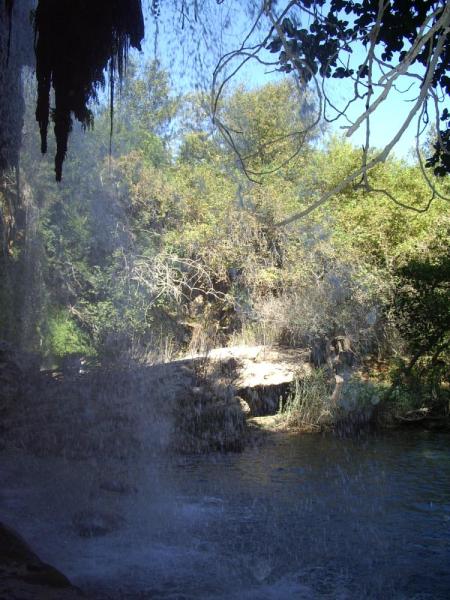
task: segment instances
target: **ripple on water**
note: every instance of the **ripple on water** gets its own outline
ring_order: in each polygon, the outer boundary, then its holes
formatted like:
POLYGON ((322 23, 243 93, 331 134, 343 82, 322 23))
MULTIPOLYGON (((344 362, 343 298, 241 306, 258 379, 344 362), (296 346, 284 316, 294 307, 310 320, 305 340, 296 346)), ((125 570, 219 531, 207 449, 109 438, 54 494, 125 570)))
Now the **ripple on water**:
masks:
POLYGON ((0 455, 0 509, 2 518, 21 531, 44 559, 58 567, 80 585, 119 598, 253 599, 350 598, 442 599, 450 597, 450 436, 408 433, 349 440, 317 436, 292 437, 266 447, 237 454, 195 457, 186 459, 124 462, 87 462, 0 455), (98 538, 81 538, 75 533, 71 518, 83 511, 121 515, 120 526, 98 538))

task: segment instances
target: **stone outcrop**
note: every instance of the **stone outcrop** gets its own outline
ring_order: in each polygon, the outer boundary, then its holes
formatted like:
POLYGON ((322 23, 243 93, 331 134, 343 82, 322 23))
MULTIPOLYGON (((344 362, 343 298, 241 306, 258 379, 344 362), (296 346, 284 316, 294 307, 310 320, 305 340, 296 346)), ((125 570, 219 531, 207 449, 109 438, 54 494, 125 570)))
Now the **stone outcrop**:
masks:
POLYGON ((260 346, 238 346, 213 349, 206 354, 191 356, 180 361, 193 375, 196 385, 178 404, 175 410, 177 428, 176 447, 183 452, 201 452, 210 450, 235 451, 242 449, 247 439, 248 425, 256 416, 273 415, 278 411, 281 398, 285 399, 290 391, 290 386, 294 378, 308 373, 310 368, 306 361, 307 353, 291 349, 271 348, 260 346))
POLYGON ((25 392, 28 385, 32 383, 36 378, 39 372, 39 364, 37 359, 34 355, 19 351, 7 342, 0 340, 0 414, 4 413, 10 408, 11 404, 18 400, 25 392))
POLYGON ((295 377, 302 377, 309 373, 311 368, 308 362, 309 353, 305 351, 278 347, 250 346, 238 346, 234 347, 213 349, 206 356, 212 364, 221 365, 222 377, 216 377, 223 385, 227 383, 233 386, 235 394, 248 404, 250 416, 261 416, 274 414, 279 408, 280 398, 285 398, 295 377))
MULTIPOLYGON (((0 444, 26 450, 38 455, 62 455, 68 458, 108 457, 121 459, 135 456, 143 451, 173 450, 183 452, 205 452, 211 450, 239 451, 244 445, 248 417, 271 414, 277 411, 280 396, 286 394, 296 373, 306 372, 308 367, 301 352, 281 348, 245 347, 215 349, 206 355, 190 356, 165 364, 141 365, 120 369, 91 369, 84 373, 67 371, 41 372, 37 379, 3 419, 3 429, 0 433, 0 444)), ((9 363, 8 371, 12 387, 27 378, 15 363, 9 363)))
POLYGON ((173 445, 176 450, 185 453, 199 453, 211 451, 238 451, 243 449, 246 426, 245 419, 239 400, 231 395, 229 397, 218 395, 213 390, 206 388, 197 388, 180 400, 174 412, 175 424, 175 434, 173 438, 173 445))
POLYGON ((5 600, 81 600, 85 597, 63 574, 53 567, 43 562, 39 558, 17 532, 0 522, 0 599, 5 600))
POLYGON ((25 104, 23 99, 22 68, 26 65, 30 66, 34 63, 33 48, 33 30, 30 18, 30 12, 34 7, 33 0, 10 0, 10 2, 0 2, 0 154, 0 181, 4 170, 18 165, 22 137, 23 117, 25 110, 25 104))

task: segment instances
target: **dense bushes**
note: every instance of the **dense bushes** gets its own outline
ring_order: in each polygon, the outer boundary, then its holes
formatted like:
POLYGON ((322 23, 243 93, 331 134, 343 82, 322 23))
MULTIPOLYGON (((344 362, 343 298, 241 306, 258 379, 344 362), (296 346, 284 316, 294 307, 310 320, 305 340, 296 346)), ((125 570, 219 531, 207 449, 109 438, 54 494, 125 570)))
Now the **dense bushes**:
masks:
MULTIPOLYGON (((279 228, 277 222, 304 208, 351 170, 359 159, 357 150, 335 138, 326 142, 318 128, 298 149, 298 139, 288 133, 302 124, 292 91, 286 83, 250 91, 241 88, 225 100, 220 113, 238 132, 240 151, 248 156, 248 164, 254 171, 271 171, 256 184, 243 175, 232 152, 211 129, 201 111, 202 101, 193 94, 181 101, 171 96, 167 76, 154 63, 142 71, 130 68, 127 89, 117 107, 119 119, 112 157, 108 157, 109 123, 100 109, 95 131, 85 135, 75 129, 71 146, 79 152, 66 163, 64 184, 57 188, 52 179, 52 165, 35 155, 36 140, 31 137, 22 164, 22 178, 32 192, 33 228, 27 222, 9 243, 8 254, 1 257, 3 274, 14 269, 18 288, 41 300, 35 305, 34 334, 28 338, 33 349, 55 360, 74 352, 94 355, 103 360, 156 356, 162 347, 166 356, 191 348, 232 342, 277 343, 306 347, 317 353, 317 363, 330 363, 333 343, 343 339, 357 364, 371 355, 401 365, 411 377, 426 378, 441 387, 449 354, 448 222, 445 203, 437 198, 423 215, 408 211, 381 194, 368 194, 363 187, 351 184, 322 208, 290 227, 279 228), (32 276, 23 269, 30 240, 37 241, 39 276, 32 276), (282 156, 288 151, 299 151, 293 161, 283 166, 282 156)), ((386 189, 403 203, 419 208, 426 204, 428 191, 416 167, 391 159, 369 174, 372 187, 386 189)), ((22 319, 14 294, 6 280, 1 292, 0 336, 20 338, 11 322, 22 319)), ((32 110, 28 110, 29 130, 34 131, 32 110)), ((302 404, 303 391, 298 389, 296 402, 302 404)), ((8 204, 2 196, 2 212, 8 204)))
POLYGON ((407 368, 409 372, 420 361, 425 369, 437 369, 444 358, 449 359, 450 333, 450 257, 448 253, 448 248, 435 246, 422 253, 424 257, 411 259, 396 269, 395 274, 397 279, 394 294, 393 310, 399 330, 404 337, 410 357, 407 368))

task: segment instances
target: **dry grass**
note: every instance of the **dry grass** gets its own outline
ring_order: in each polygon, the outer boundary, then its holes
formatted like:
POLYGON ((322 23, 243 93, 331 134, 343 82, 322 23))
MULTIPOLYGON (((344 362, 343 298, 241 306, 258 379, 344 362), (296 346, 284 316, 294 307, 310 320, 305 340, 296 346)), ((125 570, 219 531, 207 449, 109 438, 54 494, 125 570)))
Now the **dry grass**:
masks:
POLYGON ((296 378, 292 386, 292 392, 288 397, 280 412, 284 417, 289 428, 298 428, 304 430, 313 430, 321 428, 326 417, 331 414, 331 404, 330 400, 331 392, 330 386, 323 370, 313 370, 302 379, 296 378))

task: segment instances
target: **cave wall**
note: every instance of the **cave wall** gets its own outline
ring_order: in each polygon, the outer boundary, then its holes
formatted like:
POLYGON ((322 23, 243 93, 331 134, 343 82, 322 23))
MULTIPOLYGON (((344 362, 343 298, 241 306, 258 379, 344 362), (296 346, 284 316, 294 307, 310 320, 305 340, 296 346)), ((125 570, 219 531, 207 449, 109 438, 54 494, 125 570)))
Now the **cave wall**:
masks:
POLYGON ((22 91, 22 67, 34 65, 32 13, 35 4, 34 0, 0 0, 0 174, 9 168, 18 166, 24 112, 25 108, 22 91))
POLYGON ((46 153, 48 124, 53 121, 57 150, 55 161, 56 180, 60 181, 73 116, 86 127, 91 126, 93 117, 89 105, 92 100, 96 100, 98 88, 105 85, 105 69, 109 70, 109 79, 111 107, 113 103, 115 76, 121 78, 130 45, 140 50, 144 32, 144 24, 141 0, 69 0, 0 0, 0 173, 18 164, 24 111, 22 92, 21 73, 23 65, 35 65, 38 91, 36 114, 41 136, 41 150, 46 153))

